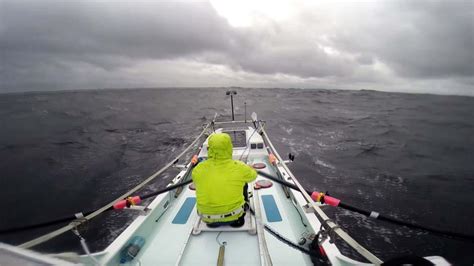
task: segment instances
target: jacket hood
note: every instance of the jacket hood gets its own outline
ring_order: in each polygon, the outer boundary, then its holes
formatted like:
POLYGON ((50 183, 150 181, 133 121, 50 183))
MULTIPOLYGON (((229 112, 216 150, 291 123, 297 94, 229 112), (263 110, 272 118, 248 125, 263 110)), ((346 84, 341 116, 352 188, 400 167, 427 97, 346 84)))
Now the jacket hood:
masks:
POLYGON ((232 159, 232 151, 233 147, 232 143, 231 138, 228 134, 224 133, 215 133, 210 136, 208 143, 209 148, 208 149, 208 158, 210 159, 223 160, 228 159, 232 159))

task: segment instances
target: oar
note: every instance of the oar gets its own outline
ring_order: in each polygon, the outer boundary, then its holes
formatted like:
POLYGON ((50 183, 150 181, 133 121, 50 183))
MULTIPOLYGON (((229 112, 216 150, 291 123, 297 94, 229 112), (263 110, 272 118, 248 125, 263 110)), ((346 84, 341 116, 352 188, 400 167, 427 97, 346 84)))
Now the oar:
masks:
MULTIPOLYGON (((374 211, 370 211, 341 202, 342 201, 338 199, 320 192, 313 192, 306 190, 307 193, 311 195, 311 197, 314 201, 333 206, 338 207, 358 213, 362 214, 371 218, 385 221, 391 223, 412 228, 424 230, 433 233, 445 236, 453 237, 474 242, 474 235, 449 231, 430 227, 413 223, 400 220, 387 216, 383 215, 378 212, 374 211)), ((261 171, 257 171, 259 175, 260 175, 280 184, 295 190, 299 190, 295 185, 261 171)))
MULTIPOLYGON (((108 211, 116 209, 123 209, 132 205, 138 204, 143 200, 175 189, 186 185, 191 183, 192 181, 191 179, 186 181, 173 185, 167 187, 141 196, 135 196, 129 197, 118 202, 108 209, 106 210, 108 211)), ((69 215, 65 217, 59 218, 49 221, 36 224, 16 227, 5 229, 0 230, 0 234, 14 233, 16 232, 39 228, 67 222, 77 219, 81 216, 86 216, 96 211, 96 209, 84 212, 73 215, 69 215)))

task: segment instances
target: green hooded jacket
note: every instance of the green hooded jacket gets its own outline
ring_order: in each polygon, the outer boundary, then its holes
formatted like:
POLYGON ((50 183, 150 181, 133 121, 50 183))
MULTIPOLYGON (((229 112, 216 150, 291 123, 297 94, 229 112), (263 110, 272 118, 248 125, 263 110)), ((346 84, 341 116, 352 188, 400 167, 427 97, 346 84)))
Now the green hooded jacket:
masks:
MULTIPOLYGON (((229 135, 225 133, 216 133, 211 135, 208 142, 208 159, 198 164, 194 169, 192 173, 192 178, 196 188, 197 208, 199 213, 209 215, 227 214, 244 205, 243 188, 246 183, 255 180, 257 176, 256 170, 240 161, 232 159, 233 148, 231 139, 229 135)), ((221 219, 214 220, 203 218, 203 222, 223 222, 235 220, 243 214, 243 212, 239 214, 221 219)))

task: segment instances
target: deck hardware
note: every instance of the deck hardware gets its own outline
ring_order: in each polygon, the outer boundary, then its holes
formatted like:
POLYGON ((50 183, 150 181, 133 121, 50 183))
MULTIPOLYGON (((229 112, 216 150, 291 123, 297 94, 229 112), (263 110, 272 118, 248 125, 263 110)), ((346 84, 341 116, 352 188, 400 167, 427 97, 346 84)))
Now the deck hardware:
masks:
POLYGON ((266 164, 264 163, 255 163, 251 166, 255 169, 262 169, 266 168, 266 164))
POLYGON ((326 231, 322 229, 321 228, 320 233, 319 231, 317 235, 318 245, 322 245, 324 242, 328 237, 328 235, 326 231))
POLYGON ((254 185, 254 189, 263 189, 272 187, 273 183, 271 181, 263 179, 259 179, 261 180, 257 180, 254 185))
POLYGON ((182 164, 174 164, 173 166, 174 168, 183 169, 187 167, 186 165, 182 164))
POLYGON ((304 211, 306 212, 304 213, 310 213, 314 212, 314 208, 309 204, 306 204, 302 206, 304 211))
POLYGON ((328 223, 330 222, 334 224, 335 224, 333 220, 331 219, 327 219, 322 222, 320 231, 323 230, 322 232, 324 232, 327 236, 329 239, 330 244, 334 243, 335 235, 336 235, 335 230, 336 230, 340 228, 340 226, 336 224, 335 226, 331 227, 328 223))
POLYGON ((302 236, 298 242, 299 245, 304 245, 306 242, 306 238, 303 237, 302 236))
POLYGON ((312 242, 316 237, 316 234, 307 232, 305 232, 304 234, 303 232, 303 237, 304 237, 308 240, 312 242))
POLYGON ((217 265, 219 266, 223 266, 224 264, 225 248, 225 244, 224 244, 220 246, 218 256, 217 265))
POLYGON ((174 197, 177 198, 183 190, 183 188, 182 187, 178 187, 175 192, 174 197))
POLYGON ((289 199, 291 197, 289 193, 288 188, 284 186, 282 186, 282 188, 284 192, 287 199, 289 199))
POLYGON ((151 209, 148 208, 144 206, 137 205, 133 205, 128 208, 123 209, 125 210, 130 211, 138 211, 139 213, 139 215, 146 216, 151 209))
POLYGON ((295 157, 296 156, 291 153, 290 154, 289 152, 288 157, 290 161, 294 161, 295 157))
POLYGON ((219 241, 219 237, 222 232, 222 231, 218 233, 216 237, 216 240, 220 247, 219 248, 217 263, 217 266, 223 266, 224 264, 225 251, 225 247, 227 243, 228 242, 224 241, 222 243, 219 241))

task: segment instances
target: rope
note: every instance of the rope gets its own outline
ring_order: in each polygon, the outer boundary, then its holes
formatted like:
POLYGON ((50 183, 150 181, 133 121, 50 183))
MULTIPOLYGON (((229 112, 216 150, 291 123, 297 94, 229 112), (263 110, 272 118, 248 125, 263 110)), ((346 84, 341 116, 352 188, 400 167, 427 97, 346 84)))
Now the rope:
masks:
POLYGON ((312 257, 320 258, 318 257, 322 256, 316 252, 306 249, 293 242, 281 235, 277 232, 265 224, 264 227, 264 229, 274 236, 279 240, 287 245, 304 253, 312 257))
MULTIPOLYGON (((128 197, 135 192, 142 188, 147 184, 169 168, 180 158, 192 147, 196 144, 199 139, 203 136, 211 124, 212 123, 208 123, 201 133, 196 137, 194 141, 169 163, 142 182, 124 194, 109 203, 89 214, 84 219, 88 220, 92 219, 111 208, 116 202, 123 199, 128 197)), ((54 238, 70 230, 78 224, 74 225, 69 224, 65 226, 47 234, 41 236, 32 240, 19 245, 19 247, 24 248, 30 248, 44 242, 54 238)), ((215 114, 213 121, 214 121, 218 114, 215 114)))
MULTIPOLYGON (((327 222, 329 229, 331 229, 349 245, 361 255, 365 258, 370 262, 374 264, 381 264, 382 261, 361 245, 349 235, 339 227, 336 228, 337 224, 333 222, 327 222)), ((314 210, 315 215, 322 221, 330 219, 321 209, 311 198, 303 187, 288 168, 285 163, 281 163, 281 165, 286 171, 290 176, 298 189, 309 204, 314 210)), ((274 154, 280 162, 283 162, 280 155, 277 152, 270 140, 264 128, 262 128, 262 135, 267 143, 270 147, 274 154)))
POLYGON ((263 224, 261 220, 256 217, 255 213, 255 211, 251 208, 249 208, 251 214, 255 216, 259 224, 263 225, 264 229, 266 230, 276 238, 280 241, 289 246, 302 252, 303 253, 308 255, 312 257, 320 258, 321 255, 313 251, 304 248, 295 243, 281 235, 273 229, 266 224, 263 224))
POLYGON ((92 255, 88 246, 85 239, 82 236, 79 232, 77 228, 78 227, 76 227, 72 229, 73 233, 80 239, 80 243, 85 253, 94 263, 93 265, 100 265, 100 262, 93 256, 92 255))

